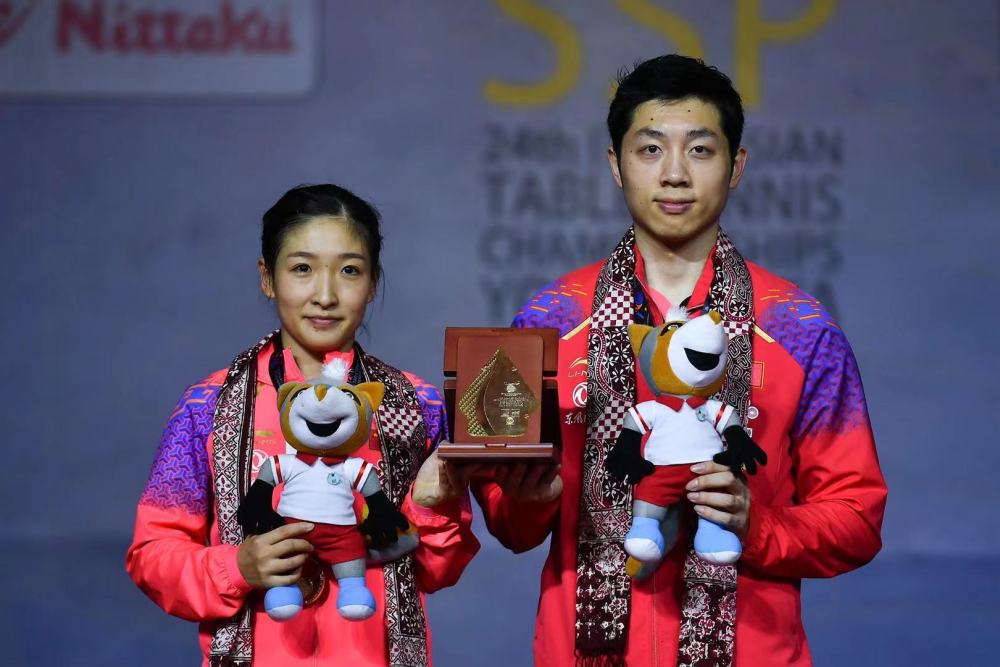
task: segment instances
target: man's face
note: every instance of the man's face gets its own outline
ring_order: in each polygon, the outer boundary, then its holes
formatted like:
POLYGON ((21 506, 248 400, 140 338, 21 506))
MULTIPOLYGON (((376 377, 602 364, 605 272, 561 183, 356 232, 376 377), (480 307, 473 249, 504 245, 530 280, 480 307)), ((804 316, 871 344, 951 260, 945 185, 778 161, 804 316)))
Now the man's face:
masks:
POLYGON ((719 113, 715 106, 696 98, 684 98, 673 102, 649 101, 636 107, 631 125, 623 137, 619 156, 610 148, 608 152, 609 162, 616 182, 623 191, 627 206, 636 225, 637 237, 647 236, 671 247, 683 244, 714 228, 725 205, 729 190, 737 187, 746 161, 746 151, 740 147, 735 162, 731 161, 728 142, 722 131, 719 113))

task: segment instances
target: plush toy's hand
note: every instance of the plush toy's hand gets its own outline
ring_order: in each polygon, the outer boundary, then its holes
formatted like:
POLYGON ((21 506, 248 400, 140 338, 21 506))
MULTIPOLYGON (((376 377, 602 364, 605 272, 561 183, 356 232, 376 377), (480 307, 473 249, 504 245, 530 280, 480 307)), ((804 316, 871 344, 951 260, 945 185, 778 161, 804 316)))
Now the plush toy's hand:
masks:
POLYGON ((610 452, 605 462, 605 468, 614 478, 632 485, 638 483, 644 476, 654 473, 655 465, 641 456, 641 436, 638 432, 628 428, 623 428, 615 445, 610 452))
POLYGON ((398 538, 398 531, 404 531, 409 528, 409 523, 405 517, 380 490, 366 497, 365 500, 368 507, 368 518, 363 521, 360 526, 361 532, 370 539, 372 548, 381 549, 396 542, 398 538))
POLYGON ((241 503, 237 511, 237 519, 246 534, 263 534, 286 524, 284 518, 272 509, 272 498, 274 486, 258 479, 251 486, 246 496, 241 503))
POLYGON ((739 479, 744 479, 743 472, 745 471, 751 475, 756 474, 758 462, 763 467, 767 462, 767 455, 750 437, 740 425, 732 425, 723 432, 727 445, 726 450, 712 457, 715 462, 729 467, 733 474, 739 479))

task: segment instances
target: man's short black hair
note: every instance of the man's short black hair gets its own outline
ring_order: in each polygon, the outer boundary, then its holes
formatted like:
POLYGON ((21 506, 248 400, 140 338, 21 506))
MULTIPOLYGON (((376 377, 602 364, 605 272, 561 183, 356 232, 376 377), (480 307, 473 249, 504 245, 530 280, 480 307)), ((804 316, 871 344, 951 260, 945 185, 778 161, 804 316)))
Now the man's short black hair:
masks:
POLYGON ((728 140, 731 159, 735 160, 740 144, 744 123, 744 114, 741 99, 728 77, 716 68, 705 64, 702 60, 674 54, 657 57, 635 65, 631 71, 623 70, 619 73, 617 90, 609 108, 607 124, 613 148, 620 160, 621 144, 624 136, 633 121, 635 109, 640 105, 651 100, 670 102, 689 97, 693 97, 716 107, 719 113, 722 130, 728 140))

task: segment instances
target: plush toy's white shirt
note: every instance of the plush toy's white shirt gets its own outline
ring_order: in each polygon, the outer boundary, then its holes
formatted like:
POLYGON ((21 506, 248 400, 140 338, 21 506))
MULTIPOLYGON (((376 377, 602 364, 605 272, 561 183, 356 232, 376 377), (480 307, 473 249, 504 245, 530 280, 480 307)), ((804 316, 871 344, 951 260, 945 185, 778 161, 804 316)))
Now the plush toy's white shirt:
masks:
POLYGON ((696 410, 685 403, 678 411, 655 401, 645 401, 630 409, 629 413, 642 434, 650 433, 643 450, 643 457, 655 465, 671 465, 707 461, 723 449, 723 442, 720 435, 727 425, 733 413, 733 408, 719 401, 710 399, 696 410))
POLYGON ((285 484, 276 511, 283 516, 332 525, 356 525, 356 515, 354 511, 354 491, 360 491, 373 469, 371 464, 360 458, 350 457, 340 464, 328 465, 318 458, 311 466, 291 453, 272 457, 267 462, 276 480, 285 484))

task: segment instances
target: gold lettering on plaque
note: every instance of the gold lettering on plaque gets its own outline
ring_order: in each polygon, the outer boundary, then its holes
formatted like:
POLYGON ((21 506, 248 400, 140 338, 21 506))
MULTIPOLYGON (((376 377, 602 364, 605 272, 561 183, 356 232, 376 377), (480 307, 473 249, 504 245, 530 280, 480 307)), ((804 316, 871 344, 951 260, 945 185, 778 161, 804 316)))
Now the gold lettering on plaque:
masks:
POLYGON ((494 436, 517 437, 525 436, 529 415, 538 408, 538 400, 503 349, 499 347, 471 384, 459 403, 459 408, 468 421, 469 434, 473 436, 494 436))

